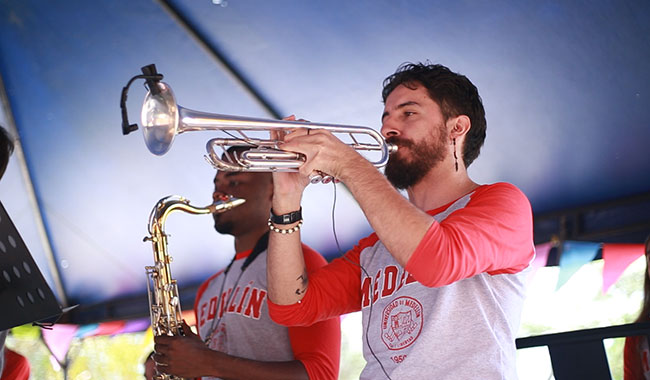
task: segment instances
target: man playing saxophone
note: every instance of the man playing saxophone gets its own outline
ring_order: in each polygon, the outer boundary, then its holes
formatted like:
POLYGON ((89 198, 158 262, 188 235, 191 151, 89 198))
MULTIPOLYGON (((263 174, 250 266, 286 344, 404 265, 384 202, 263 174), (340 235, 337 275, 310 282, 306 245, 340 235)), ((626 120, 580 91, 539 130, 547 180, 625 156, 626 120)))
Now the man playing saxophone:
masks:
MULTIPOLYGON (((159 371, 186 378, 194 377, 236 379, 336 379, 338 375, 340 351, 340 326, 338 318, 327 319, 307 327, 284 327, 273 322, 269 317, 267 304, 266 257, 266 248, 270 231, 268 222, 273 192, 272 173, 234 172, 218 171, 214 179, 214 199, 227 194, 247 200, 244 204, 230 211, 214 215, 215 229, 220 233, 234 236, 235 255, 228 267, 206 280, 199 289, 195 302, 196 321, 199 334, 195 335, 184 325, 185 336, 160 336, 155 338, 155 358, 159 371)), ((326 262, 323 257, 305 245, 302 245, 303 257, 308 271, 324 266, 326 262)))

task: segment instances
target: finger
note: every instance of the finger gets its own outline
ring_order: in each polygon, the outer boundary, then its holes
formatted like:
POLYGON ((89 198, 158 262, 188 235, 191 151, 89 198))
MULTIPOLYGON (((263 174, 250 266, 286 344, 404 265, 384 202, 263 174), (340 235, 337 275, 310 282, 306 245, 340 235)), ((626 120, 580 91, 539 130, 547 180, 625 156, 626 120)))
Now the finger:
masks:
POLYGON ((193 331, 192 331, 190 326, 187 324, 185 320, 183 320, 181 326, 182 329, 185 335, 188 336, 194 335, 193 331))
POLYGON ((270 130, 270 136, 271 140, 279 141, 283 141, 284 139, 285 134, 284 131, 278 130, 270 130))
POLYGON ((163 345, 156 343, 154 346, 154 351, 156 354, 160 354, 163 355, 168 352, 168 347, 167 345, 163 345))
POLYGON ((164 355, 157 353, 158 354, 154 354, 153 357, 154 363, 158 366, 166 366, 168 365, 166 361, 166 359, 164 355))
POLYGON ((165 335, 160 335, 162 336, 158 336, 154 337, 154 342, 158 345, 164 346, 169 344, 173 341, 174 337, 165 335))
POLYGON ((285 143, 293 141, 300 139, 299 141, 315 142, 316 141, 311 140, 317 133, 317 129, 302 127, 304 128, 300 128, 292 129, 291 132, 285 135, 283 140, 285 143), (305 139, 311 139, 309 140, 303 140, 305 139))

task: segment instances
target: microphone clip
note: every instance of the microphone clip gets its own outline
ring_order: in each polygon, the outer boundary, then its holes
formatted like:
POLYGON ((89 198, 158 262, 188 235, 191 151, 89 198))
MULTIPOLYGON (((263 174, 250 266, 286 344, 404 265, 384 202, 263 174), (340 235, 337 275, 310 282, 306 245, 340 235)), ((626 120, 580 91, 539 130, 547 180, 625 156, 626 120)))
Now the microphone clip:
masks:
POLYGON ((160 94, 160 90, 157 84, 163 79, 163 75, 158 73, 154 63, 140 68, 143 74, 134 76, 130 79, 125 87, 123 87, 121 94, 120 104, 122 120, 122 131, 123 135, 127 135, 132 132, 138 129, 138 123, 130 124, 128 120, 128 114, 126 105, 128 89, 133 82, 138 79, 144 79, 148 90, 154 95, 160 94))

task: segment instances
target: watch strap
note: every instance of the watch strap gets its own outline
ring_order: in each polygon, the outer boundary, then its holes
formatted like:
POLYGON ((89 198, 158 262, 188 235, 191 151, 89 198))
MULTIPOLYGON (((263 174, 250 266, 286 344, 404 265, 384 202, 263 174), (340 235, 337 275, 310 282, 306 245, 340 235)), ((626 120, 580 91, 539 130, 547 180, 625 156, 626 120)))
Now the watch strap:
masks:
POLYGON ((302 206, 299 210, 284 214, 280 215, 276 215, 272 208, 270 214, 270 219, 273 224, 283 225, 292 224, 301 220, 302 220, 302 206))

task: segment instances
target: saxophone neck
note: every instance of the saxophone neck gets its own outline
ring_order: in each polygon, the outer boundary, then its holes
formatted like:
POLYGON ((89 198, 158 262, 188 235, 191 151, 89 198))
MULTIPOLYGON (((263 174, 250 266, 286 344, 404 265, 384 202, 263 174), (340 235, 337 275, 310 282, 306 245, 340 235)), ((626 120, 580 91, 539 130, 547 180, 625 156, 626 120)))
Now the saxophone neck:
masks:
POLYGON ((221 213, 227 211, 244 203, 245 199, 235 197, 227 195, 218 199, 213 203, 204 207, 198 207, 190 204, 189 200, 180 196, 173 195, 165 197, 159 200, 155 207, 151 211, 148 228, 149 232, 152 236, 156 233, 164 233, 164 227, 166 219, 171 212, 178 210, 192 214, 208 214, 221 213))

